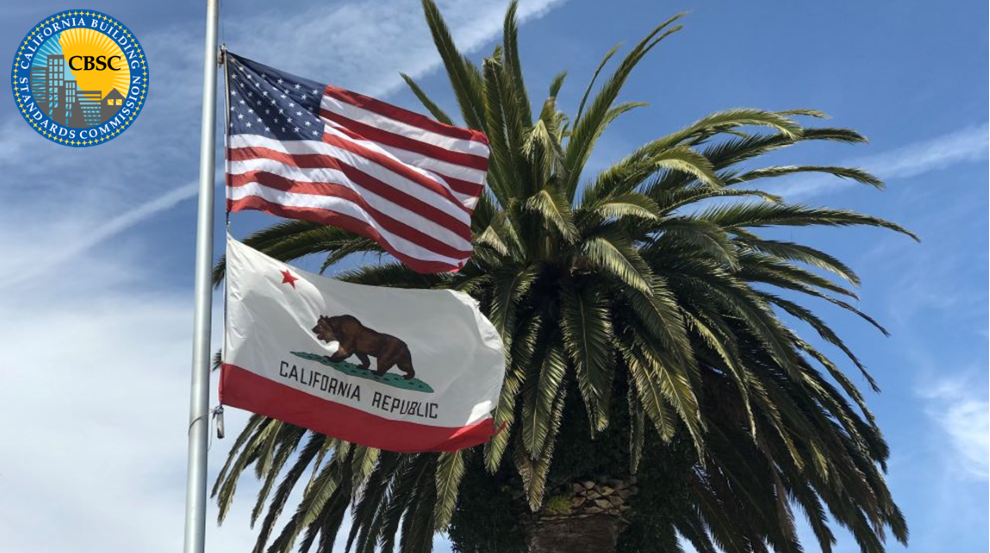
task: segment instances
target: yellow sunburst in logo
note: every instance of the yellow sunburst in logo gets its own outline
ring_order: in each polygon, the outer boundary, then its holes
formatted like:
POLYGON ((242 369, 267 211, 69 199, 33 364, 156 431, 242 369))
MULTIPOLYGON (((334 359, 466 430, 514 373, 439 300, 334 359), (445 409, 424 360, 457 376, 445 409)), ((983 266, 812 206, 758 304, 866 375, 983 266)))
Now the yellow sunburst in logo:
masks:
POLYGON ((91 29, 73 28, 62 32, 59 40, 65 60, 77 82, 79 90, 100 91, 104 97, 113 87, 126 99, 130 80, 130 69, 125 55, 120 47, 108 36, 91 29), (89 57, 91 66, 88 70, 85 61, 89 57), (101 71, 98 66, 109 63, 111 67, 104 66, 101 71))

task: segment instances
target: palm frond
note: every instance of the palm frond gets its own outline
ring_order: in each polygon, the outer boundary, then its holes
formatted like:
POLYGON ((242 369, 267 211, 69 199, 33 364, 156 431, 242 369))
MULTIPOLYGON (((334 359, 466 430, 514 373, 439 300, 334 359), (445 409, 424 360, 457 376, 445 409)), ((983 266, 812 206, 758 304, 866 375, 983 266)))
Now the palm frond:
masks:
POLYGON ((575 241, 578 236, 578 230, 574 223, 570 206, 563 194, 557 191, 544 188, 524 203, 525 209, 539 215, 544 222, 544 227, 549 231, 556 230, 563 239, 569 242, 575 241))
POLYGON ((434 512, 434 522, 438 531, 442 531, 448 526, 456 504, 458 487, 464 472, 464 463, 462 451, 448 453, 441 453, 437 462, 436 481, 436 491, 437 499, 434 512))
POLYGON ((589 419, 593 421, 593 431, 604 430, 608 423, 608 408, 612 393, 612 384, 614 372, 614 361, 611 354, 610 337, 612 330, 604 295, 590 285, 577 290, 569 285, 561 289, 561 324, 564 348, 574 366, 580 391, 589 410, 589 419))
POLYGON ((599 91, 588 107, 574 122, 574 127, 567 146, 566 166, 570 172, 563 188, 569 199, 573 198, 583 168, 595 143, 604 131, 609 120, 610 110, 623 86, 635 67, 659 42, 680 30, 681 26, 670 26, 684 15, 680 14, 663 22, 639 42, 625 57, 599 91))
POLYGON ((899 225, 883 219, 862 214, 847 210, 808 207, 799 205, 757 204, 748 203, 714 207, 705 210, 699 217, 729 229, 740 228, 746 229, 773 226, 851 226, 855 225, 881 227, 903 234, 919 242, 918 236, 899 225))
POLYGON ((483 113, 477 108, 483 105, 480 84, 476 75, 472 75, 473 65, 458 51, 451 34, 439 10, 433 0, 422 0, 423 7, 427 23, 451 84, 452 89, 462 110, 462 115, 466 124, 471 128, 485 130, 483 113))
POLYGON ((732 185, 767 178, 775 178, 804 173, 824 173, 844 179, 848 179, 868 185, 878 189, 883 189, 884 185, 882 181, 873 175, 861 169, 838 166, 807 166, 777 166, 747 171, 725 180, 726 185, 732 185))
POLYGON ((454 125, 453 120, 438 106, 432 101, 415 81, 414 79, 404 73, 400 73, 400 75, 410 89, 432 116, 439 121, 448 125, 454 125))
POLYGON ((567 367, 564 355, 559 345, 549 346, 539 365, 535 365, 531 370, 532 374, 527 375, 522 387, 521 432, 522 444, 528 456, 535 460, 542 456, 547 442, 555 437, 552 432, 552 416, 557 400, 565 393, 562 387, 567 367))
POLYGON ((604 233, 586 239, 582 244, 582 250, 583 258, 592 266, 614 277, 622 283, 648 295, 653 292, 649 283, 650 276, 650 270, 639 254, 626 239, 604 233))

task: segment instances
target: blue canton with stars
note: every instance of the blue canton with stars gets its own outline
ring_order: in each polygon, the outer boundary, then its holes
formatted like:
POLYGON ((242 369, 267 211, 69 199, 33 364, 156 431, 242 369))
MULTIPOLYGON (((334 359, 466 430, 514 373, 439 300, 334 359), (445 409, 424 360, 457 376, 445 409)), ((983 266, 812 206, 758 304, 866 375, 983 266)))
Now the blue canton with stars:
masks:
POLYGON ((259 135, 278 140, 322 140, 324 123, 319 116, 320 103, 323 95, 324 85, 258 63, 232 54, 228 53, 228 95, 230 110, 228 121, 230 135, 245 134, 259 135))

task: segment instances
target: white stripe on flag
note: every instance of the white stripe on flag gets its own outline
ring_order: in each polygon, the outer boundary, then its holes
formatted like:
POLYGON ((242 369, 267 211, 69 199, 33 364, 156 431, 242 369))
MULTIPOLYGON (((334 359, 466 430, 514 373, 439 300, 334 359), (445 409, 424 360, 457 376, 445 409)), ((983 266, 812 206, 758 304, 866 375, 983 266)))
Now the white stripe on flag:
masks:
MULTIPOLYGON (((414 211, 380 196, 352 181, 343 173, 337 170, 328 168, 312 168, 302 169, 270 159, 259 158, 247 160, 230 162, 229 173, 234 176, 258 170, 278 175, 299 183, 321 183, 338 184, 349 188, 366 200, 369 206, 392 218, 402 222, 455 248, 467 251, 471 250, 471 243, 449 229, 414 211)), ((318 197, 326 197, 321 195, 294 193, 296 195, 308 195, 318 197)))
POLYGON ((421 174, 433 180, 448 190, 466 207, 472 210, 477 203, 479 197, 459 192, 453 189, 443 178, 448 177, 480 185, 486 185, 486 172, 469 167, 455 164, 414 152, 372 141, 356 139, 336 130, 343 127, 334 121, 324 118, 320 118, 327 125, 326 132, 343 140, 355 143, 395 159, 421 174))
MULTIPOLYGON (((337 129, 337 124, 329 125, 325 126, 325 132, 342 140, 364 147, 395 160, 411 170, 429 179, 445 189, 464 205, 466 200, 475 198, 458 193, 440 176, 436 173, 405 160, 399 158, 394 152, 404 150, 390 148, 383 144, 372 141, 355 139, 337 129)), ((417 156, 417 160, 424 160, 433 158, 426 158, 421 155, 406 152, 406 157, 417 156)))
POLYGON ((489 158, 489 148, 486 144, 476 141, 454 138, 429 131, 335 99, 324 94, 321 101, 321 108, 355 121, 404 137, 435 145, 450 150, 474 155, 485 158, 489 158))
MULTIPOLYGON (((330 156, 341 162, 359 170, 392 187, 429 204, 469 226, 471 216, 458 206, 452 205, 451 201, 415 182, 357 154, 321 141, 280 141, 262 136, 241 134, 230 137, 229 149, 235 149, 245 147, 261 147, 288 154, 318 154, 330 156)), ((411 168, 426 176, 453 194, 448 185, 442 179, 417 168, 411 168)), ((344 140, 356 142, 345 136, 344 140)), ((305 168, 307 172, 315 169, 305 168)))
POLYGON ((232 202, 253 196, 261 198, 267 201, 289 207, 312 208, 330 211, 358 219, 371 226, 384 237, 393 248, 404 254, 417 259, 444 263, 456 266, 461 260, 447 257, 422 247, 383 228, 375 218, 371 216, 357 205, 340 197, 298 194, 276 190, 255 182, 235 187, 228 187, 228 197, 232 202))

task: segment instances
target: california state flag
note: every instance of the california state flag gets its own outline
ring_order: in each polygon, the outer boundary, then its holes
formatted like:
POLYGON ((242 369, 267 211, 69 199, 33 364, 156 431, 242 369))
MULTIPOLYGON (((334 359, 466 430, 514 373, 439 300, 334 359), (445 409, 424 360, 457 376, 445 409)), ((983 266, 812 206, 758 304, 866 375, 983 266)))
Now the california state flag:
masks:
POLYGON ((228 237, 226 264, 227 307, 220 397, 223 404, 251 411, 351 442, 397 452, 452 451, 486 442, 494 432, 491 413, 498 399, 504 376, 504 350, 498 334, 470 296, 455 291, 394 289, 350 284, 301 271, 258 252, 228 237))

